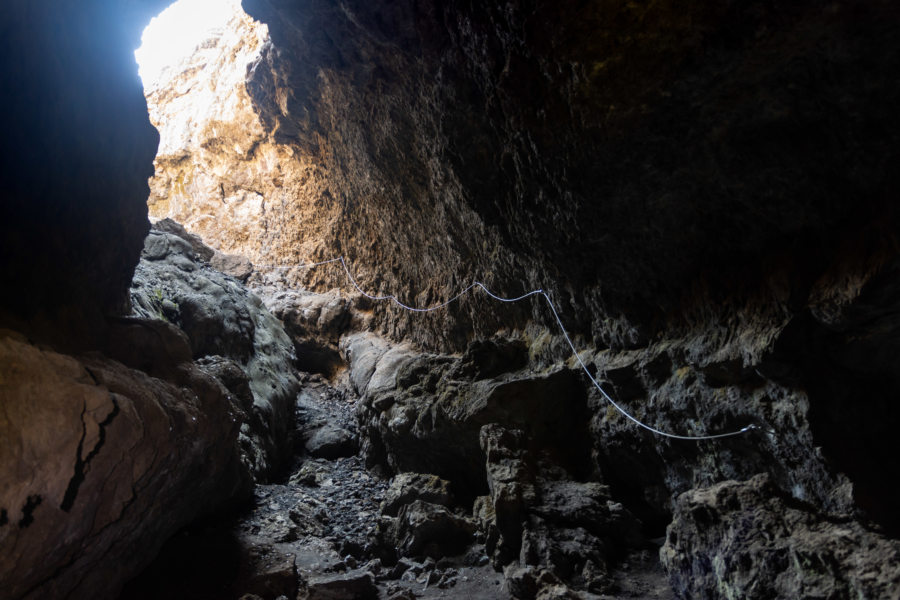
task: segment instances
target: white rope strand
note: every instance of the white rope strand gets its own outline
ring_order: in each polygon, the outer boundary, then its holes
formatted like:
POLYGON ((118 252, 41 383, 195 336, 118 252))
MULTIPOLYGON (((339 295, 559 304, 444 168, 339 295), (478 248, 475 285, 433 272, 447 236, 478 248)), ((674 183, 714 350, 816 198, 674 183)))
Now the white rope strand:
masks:
POLYGON ((310 268, 340 262, 349 281, 360 294, 374 301, 389 300, 405 310, 420 313, 430 312, 441 309, 458 300, 474 288, 479 288, 496 301, 508 303, 518 302, 535 295, 541 295, 546 301, 566 342, 585 374, 606 401, 625 417, 640 427, 657 435, 673 439, 694 441, 713 440, 741 435, 758 428, 754 423, 739 430, 719 434, 701 435, 679 435, 660 430, 642 422, 617 403, 602 387, 581 357, 562 321, 557 309, 547 292, 542 289, 536 289, 514 298, 506 298, 496 295, 480 282, 476 281, 451 298, 441 303, 425 307, 416 307, 405 304, 393 295, 375 296, 364 291, 353 276, 343 256, 334 259, 305 265, 277 266, 265 265, 264 267, 277 269, 310 268))
POLYGON ((300 269, 307 268, 312 268, 337 262, 343 262, 343 257, 339 257, 337 258, 315 263, 291 265, 286 266, 272 265, 253 265, 256 267, 277 270, 283 269, 288 270, 296 268, 300 269))

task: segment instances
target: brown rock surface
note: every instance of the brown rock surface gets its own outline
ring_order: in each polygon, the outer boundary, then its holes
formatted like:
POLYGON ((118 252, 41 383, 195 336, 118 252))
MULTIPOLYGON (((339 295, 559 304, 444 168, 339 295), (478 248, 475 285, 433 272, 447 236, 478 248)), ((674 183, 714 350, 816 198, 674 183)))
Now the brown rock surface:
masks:
MULTIPOLYGON (((168 359, 177 365, 165 381, 101 356, 72 357, 36 346, 6 330, 0 340, 0 451, 0 508, 4 517, 0 529, 0 578, 5 598, 114 598, 123 583, 151 560, 166 539, 194 518, 223 508, 247 495, 249 478, 238 458, 237 436, 240 423, 236 412, 218 383, 175 355, 160 355, 160 364, 168 359)), ((169 329, 170 344, 187 356, 186 342, 169 329)))
MULTIPOLYGON (((255 68, 263 53, 272 52, 267 29, 237 8, 225 28, 213 32, 191 56, 161 74, 158 80, 145 83, 152 124, 160 130, 161 142, 155 161, 156 173, 150 181, 151 193, 148 202, 151 216, 173 218, 213 247, 261 264, 295 263, 315 252, 335 216, 326 197, 321 197, 321 169, 317 162, 288 145, 277 143, 275 132, 268 131, 255 109, 246 87, 249 70, 255 68)), ((238 263, 239 257, 215 258, 221 270, 226 262, 238 263)))

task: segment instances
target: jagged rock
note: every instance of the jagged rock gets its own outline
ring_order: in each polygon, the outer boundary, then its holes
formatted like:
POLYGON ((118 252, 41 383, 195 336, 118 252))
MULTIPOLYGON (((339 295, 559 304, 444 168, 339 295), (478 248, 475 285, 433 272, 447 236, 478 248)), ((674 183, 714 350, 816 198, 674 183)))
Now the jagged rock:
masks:
POLYGON ((327 424, 317 430, 305 443, 305 450, 311 457, 331 459, 355 455, 358 449, 358 444, 355 436, 344 428, 327 424))
POLYGON ((243 256, 215 252, 209 260, 211 267, 242 282, 246 282, 253 271, 253 266, 249 259, 243 256))
MULTIPOLYGON (((183 225, 169 218, 165 218, 154 221, 151 227, 154 230, 175 235, 185 241, 189 243, 196 257, 200 260, 209 263, 216 253, 214 250, 205 244, 200 236, 189 232, 185 229, 183 225)), ((211 265, 219 271, 219 266, 211 265)))
POLYGON ((378 598, 379 594, 373 575, 366 571, 360 569, 336 575, 313 578, 308 583, 308 595, 304 597, 308 600, 374 600, 378 598))
POLYGON ((496 569, 506 568, 518 580, 509 584, 522 597, 532 598, 546 586, 557 586, 558 590, 540 592, 547 597, 578 597, 575 591, 568 591, 569 596, 557 596, 566 586, 597 593, 608 589, 607 564, 626 549, 638 547, 642 541, 639 522, 620 504, 612 501, 608 486, 595 482, 580 482, 558 478, 563 474, 557 467, 549 466, 528 450, 527 438, 522 431, 508 430, 494 423, 481 428, 481 441, 486 457, 490 496, 475 503, 476 516, 486 534, 486 547, 496 569))
POLYGON ((222 375, 227 388, 240 400, 248 416, 242 428, 241 437, 245 458, 258 478, 269 477, 280 468, 290 452, 289 436, 295 397, 300 385, 293 371, 293 345, 279 322, 236 280, 226 276, 197 260, 198 252, 206 248, 197 240, 183 237, 176 222, 162 221, 165 229, 176 231, 174 235, 155 228, 147 237, 143 258, 137 268, 132 286, 133 312, 144 317, 170 320, 187 334, 194 357, 219 356, 203 361, 208 372, 222 375), (222 362, 231 360, 230 367, 222 362))
POLYGON ((382 517, 379 526, 383 544, 395 547, 401 556, 438 558, 460 554, 472 541, 475 525, 472 520, 455 514, 445 507, 420 500, 415 500, 401 506, 397 517, 382 517))
POLYGON ((4 597, 29 599, 50 597, 113 598, 125 581, 151 560, 166 539, 191 520, 247 497, 250 481, 238 453, 239 408, 229 401, 225 389, 214 379, 191 365, 186 337, 169 325, 131 320, 118 329, 116 348, 133 349, 116 360, 100 355, 73 357, 38 347, 7 331, 0 335, 0 441, 0 514, 0 573, 4 597), (151 374, 124 365, 137 359, 151 374), (134 352, 141 340, 150 341, 134 352))
POLYGON ((171 301, 178 309, 178 315, 174 322, 189 335, 194 357, 217 354, 236 358, 246 362, 253 351, 255 322, 250 313, 253 307, 245 290, 237 283, 198 263, 192 247, 179 236, 152 230, 147 238, 143 256, 146 260, 139 265, 132 286, 132 300, 136 314, 150 318, 161 318, 161 311, 157 308, 163 299, 171 301))
POLYGON ((240 587, 248 593, 256 594, 265 598, 274 598, 278 596, 285 596, 289 598, 295 598, 298 590, 298 576, 295 556, 291 553, 287 553, 276 545, 270 545, 266 543, 252 542, 246 544, 241 561, 241 568, 243 573, 239 575, 240 587))
POLYGON ((711 600, 726 597, 753 599, 774 598, 900 598, 900 543, 867 529, 852 519, 831 517, 781 492, 765 474, 743 482, 728 481, 706 488, 689 491, 680 496, 660 556, 675 591, 682 598, 711 600))
POLYGON ((471 380, 455 377, 461 359, 439 355, 415 355, 406 347, 391 348, 386 342, 370 335, 348 336, 345 342, 352 384, 364 394, 358 407, 363 432, 363 450, 371 463, 386 463, 393 471, 432 473, 454 482, 465 494, 478 495, 477 491, 484 490, 485 468, 479 441, 479 429, 494 421, 527 430, 530 445, 556 448, 558 460, 571 470, 581 473, 592 468, 584 458, 589 452, 584 390, 574 371, 563 368, 540 374, 522 373, 500 379, 471 380))
POLYGON ((451 502, 451 496, 449 488, 449 482, 434 475, 417 473, 399 473, 392 479, 381 506, 381 513, 388 516, 396 516, 402 506, 417 500, 448 507, 451 502))

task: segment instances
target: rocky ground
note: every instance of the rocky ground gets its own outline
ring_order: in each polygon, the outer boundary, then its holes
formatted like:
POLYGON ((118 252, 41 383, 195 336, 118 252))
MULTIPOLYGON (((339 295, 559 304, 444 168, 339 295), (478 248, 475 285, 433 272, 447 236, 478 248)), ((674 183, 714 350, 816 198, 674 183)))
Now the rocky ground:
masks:
MULTIPOLYGON (((485 536, 463 510, 455 506, 450 524, 461 525, 461 530, 445 527, 425 509, 418 528, 393 537, 389 523, 393 515, 410 513, 413 507, 452 505, 447 482, 432 475, 406 473, 386 478, 382 469, 367 470, 357 442, 356 394, 344 387, 336 387, 319 375, 303 374, 304 389, 297 399, 297 455, 289 473, 281 483, 256 485, 251 503, 239 515, 208 521, 187 528, 170 541, 153 564, 126 587, 120 599, 146 600, 168 598, 270 600, 281 598, 374 598, 397 599, 428 598, 512 598, 507 579, 491 565, 485 546, 485 536)), ((572 596, 563 591, 545 598, 642 598, 663 600, 674 598, 652 544, 624 559, 613 572, 607 594, 572 596)))
POLYGON ((722 360, 701 364, 686 358, 687 342, 665 340, 647 349, 584 355, 622 403, 665 407, 655 419, 675 431, 696 411, 724 427, 756 423, 755 435, 700 445, 649 440, 611 409, 573 364, 539 360, 547 340, 524 333, 475 341, 459 354, 427 353, 408 342, 397 343, 372 332, 371 303, 359 296, 291 290, 285 282, 253 272, 245 261, 219 254, 220 273, 212 267, 217 255, 171 221, 156 223, 131 290, 135 312, 180 326, 198 367, 218 380, 229 401, 241 410, 240 457, 256 483, 242 512, 195 522, 170 541, 145 573, 130 583, 121 598, 277 599, 474 597, 531 600, 621 598, 813 597, 821 590, 825 597, 890 597, 898 583, 897 543, 852 512, 849 488, 810 448, 806 396, 775 375, 778 357, 757 358, 758 368, 747 369, 722 360), (788 440, 772 435, 789 420, 794 433, 788 440), (754 534, 779 531, 773 539, 755 539, 754 534), (849 540, 852 553, 834 540, 849 540))

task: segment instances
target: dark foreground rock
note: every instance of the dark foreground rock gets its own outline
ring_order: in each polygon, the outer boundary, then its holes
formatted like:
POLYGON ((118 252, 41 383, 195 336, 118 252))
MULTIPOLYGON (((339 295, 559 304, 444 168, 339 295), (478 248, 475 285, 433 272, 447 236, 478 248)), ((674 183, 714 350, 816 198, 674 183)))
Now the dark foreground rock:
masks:
POLYGON ((169 536, 197 517, 226 507, 249 494, 249 475, 241 464, 238 446, 239 407, 232 403, 222 385, 191 364, 187 339, 175 328, 160 322, 127 320, 117 328, 116 360, 98 354, 76 357, 41 348, 8 331, 0 333, 0 499, 0 578, 3 598, 114 598, 124 581, 149 562, 169 536))
POLYGON ((678 500, 677 508, 660 555, 674 589, 681 598, 703 600, 726 598, 758 599, 783 598, 863 598, 900 599, 900 542, 886 538, 849 519, 829 517, 779 491, 764 474, 743 482, 729 481, 683 494, 678 500))

